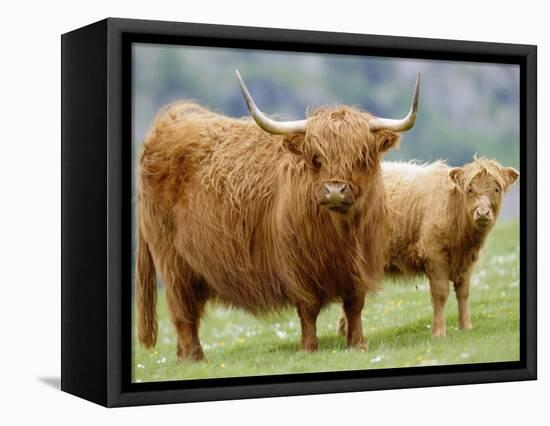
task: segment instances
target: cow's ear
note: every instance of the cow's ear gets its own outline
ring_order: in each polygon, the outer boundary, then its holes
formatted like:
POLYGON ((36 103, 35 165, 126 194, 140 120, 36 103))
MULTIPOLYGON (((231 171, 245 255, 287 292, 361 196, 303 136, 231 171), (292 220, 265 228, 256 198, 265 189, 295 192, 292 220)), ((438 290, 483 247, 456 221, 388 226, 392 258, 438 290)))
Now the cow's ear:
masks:
POLYGON ((378 143, 377 144, 379 148, 379 152, 385 152, 397 146, 399 142, 400 138, 399 133, 387 130, 380 130, 375 132, 375 136, 378 143))
POLYGON ((456 186, 458 188, 462 191, 463 185, 463 178, 464 172, 462 168, 460 167, 454 167, 449 170, 449 177, 451 180, 456 186))
POLYGON ((506 182, 506 188, 513 184, 517 179, 519 177, 519 173, 515 168, 511 167, 505 167, 503 170, 506 182))
POLYGON ((304 138, 303 134, 292 134, 286 135, 283 139, 283 147, 290 152, 297 155, 303 155, 302 147, 303 145, 303 138, 304 138))

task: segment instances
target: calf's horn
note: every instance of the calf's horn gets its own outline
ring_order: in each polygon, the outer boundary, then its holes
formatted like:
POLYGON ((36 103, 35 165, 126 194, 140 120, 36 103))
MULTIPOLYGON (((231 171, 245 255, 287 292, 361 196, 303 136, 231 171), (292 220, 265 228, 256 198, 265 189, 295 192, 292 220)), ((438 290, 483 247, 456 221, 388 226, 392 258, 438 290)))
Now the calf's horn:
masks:
POLYGON ((401 119, 393 119, 374 117, 369 123, 371 131, 384 130, 389 130, 397 132, 407 131, 413 127, 415 123, 418 107, 420 79, 420 72, 417 75, 413 98, 409 112, 405 118, 401 119))
POLYGON ((238 70, 236 70, 236 74, 239 81, 240 87, 250 113, 258 125, 265 131, 273 134, 282 135, 293 133, 301 133, 305 132, 307 120, 279 122, 271 119, 261 112, 254 102, 238 70))

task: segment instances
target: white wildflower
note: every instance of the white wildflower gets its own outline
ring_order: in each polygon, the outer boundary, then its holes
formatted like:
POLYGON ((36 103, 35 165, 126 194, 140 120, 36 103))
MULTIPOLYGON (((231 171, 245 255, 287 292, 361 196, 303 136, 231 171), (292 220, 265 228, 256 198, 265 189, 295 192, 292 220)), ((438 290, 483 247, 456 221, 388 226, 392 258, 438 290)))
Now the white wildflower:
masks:
POLYGON ((279 339, 286 339, 288 336, 287 332, 279 330, 276 330, 275 334, 276 334, 279 339))

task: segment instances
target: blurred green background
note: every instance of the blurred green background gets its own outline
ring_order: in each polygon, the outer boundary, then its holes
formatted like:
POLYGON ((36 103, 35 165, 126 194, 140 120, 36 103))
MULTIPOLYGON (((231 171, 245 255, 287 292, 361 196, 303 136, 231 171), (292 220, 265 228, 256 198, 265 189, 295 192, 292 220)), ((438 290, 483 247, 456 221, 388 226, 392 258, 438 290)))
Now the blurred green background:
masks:
MULTIPOLYGON (((269 114, 277 114, 289 119, 304 119, 306 107, 333 104, 356 105, 376 115, 401 119, 407 112, 410 104, 416 73, 421 72, 420 108, 416 125, 411 131, 404 133, 400 147, 386 155, 385 160, 410 160, 431 161, 444 158, 452 165, 461 165, 470 161, 475 153, 497 159, 503 164, 519 168, 519 66, 510 65, 321 54, 147 44, 133 44, 133 146, 136 153, 158 110, 174 100, 191 99, 214 110, 233 117, 240 117, 248 114, 233 70, 239 69, 260 109, 269 114)), ((502 214, 506 218, 516 218, 520 212, 517 185, 506 199, 502 214)))

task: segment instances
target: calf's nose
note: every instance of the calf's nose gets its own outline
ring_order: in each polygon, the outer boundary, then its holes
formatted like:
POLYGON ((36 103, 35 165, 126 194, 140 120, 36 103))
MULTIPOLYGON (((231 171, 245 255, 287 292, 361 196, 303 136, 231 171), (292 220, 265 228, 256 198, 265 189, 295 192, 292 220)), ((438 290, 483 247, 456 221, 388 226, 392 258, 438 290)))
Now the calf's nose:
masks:
POLYGON ((477 213, 478 217, 482 218, 486 218, 489 217, 490 213, 490 209, 487 207, 480 207, 477 209, 477 213))

